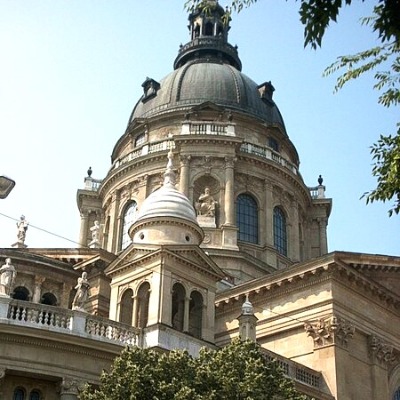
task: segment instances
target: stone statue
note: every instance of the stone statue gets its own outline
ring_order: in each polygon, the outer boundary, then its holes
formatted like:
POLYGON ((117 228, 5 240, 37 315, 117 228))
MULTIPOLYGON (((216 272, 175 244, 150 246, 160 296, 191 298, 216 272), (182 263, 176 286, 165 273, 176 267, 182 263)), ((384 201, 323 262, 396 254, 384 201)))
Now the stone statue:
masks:
POLYGON ((215 217, 215 209, 217 202, 210 193, 210 190, 207 186, 204 191, 204 193, 199 196, 198 201, 195 205, 196 210, 198 215, 209 217, 215 217))
POLYGON ((28 228, 29 223, 26 220, 24 215, 21 215, 20 220, 20 221, 16 223, 17 227, 17 243, 24 244, 26 236, 26 232, 28 228))
POLYGON ((14 267, 11 263, 11 259, 7 258, 4 265, 0 268, 0 295, 2 295, 8 297, 10 296, 10 293, 16 277, 17 273, 14 267))
POLYGON ((101 246, 102 235, 100 222, 96 220, 95 222, 94 220, 94 224, 90 229, 92 237, 92 239, 88 244, 90 248, 100 248, 101 246))
POLYGON ((76 284, 75 288, 77 291, 73 300, 72 306, 72 310, 85 311, 84 308, 85 303, 86 303, 89 296, 89 290, 90 286, 89 282, 87 278, 87 272, 83 272, 81 277, 79 278, 78 279, 77 286, 76 284))

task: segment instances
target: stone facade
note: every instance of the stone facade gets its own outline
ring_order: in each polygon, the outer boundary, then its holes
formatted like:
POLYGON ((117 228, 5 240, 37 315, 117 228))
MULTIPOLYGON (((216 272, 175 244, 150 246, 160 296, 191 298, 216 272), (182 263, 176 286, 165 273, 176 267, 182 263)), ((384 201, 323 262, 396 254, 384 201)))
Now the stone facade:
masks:
POLYGON ((0 265, 10 258, 16 272, 10 293, 0 296, 0 399, 76 400, 84 383, 98 384, 101 371, 108 368, 124 346, 134 345, 167 351, 176 348, 186 348, 194 357, 202 346, 218 348, 238 336, 255 340, 264 348, 266 357, 277 359, 285 374, 293 379, 298 389, 315 400, 398 400, 400 396, 400 258, 345 252, 327 252, 327 227, 333 201, 327 197, 321 176, 317 186, 307 187, 299 171, 299 156, 285 129, 282 117, 272 97, 274 89, 270 81, 258 85, 242 73, 237 49, 228 43, 228 26, 221 21, 225 10, 211 0, 211 14, 198 10, 189 16, 190 42, 180 48, 172 73, 159 82, 148 77, 143 84, 143 95, 132 112, 126 132, 118 139, 112 153, 112 165, 104 179, 93 179, 91 169, 76 197, 81 218, 80 249, 34 249, 24 246, 0 250, 0 265), (87 275, 89 290, 88 299, 76 309, 72 307, 78 278, 87 275), (212 212, 203 212, 199 205, 204 194, 212 198, 212 212))

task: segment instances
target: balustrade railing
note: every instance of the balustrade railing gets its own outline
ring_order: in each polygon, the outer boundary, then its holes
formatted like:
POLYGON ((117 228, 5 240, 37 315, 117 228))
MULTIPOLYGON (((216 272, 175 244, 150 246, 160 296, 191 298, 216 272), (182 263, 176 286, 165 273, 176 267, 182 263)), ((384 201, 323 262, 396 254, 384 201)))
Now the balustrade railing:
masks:
POLYGON ((246 153, 251 154, 273 161, 278 164, 288 169, 295 174, 299 174, 298 173, 297 167, 289 161, 284 158, 278 153, 272 150, 271 148, 257 145, 248 142, 244 142, 240 147, 240 151, 246 153))
POLYGON ((137 344, 138 333, 138 329, 128 325, 97 316, 58 307, 16 300, 7 298, 3 298, 0 302, 0 321, 5 319, 10 322, 16 325, 27 326, 46 329, 46 331, 62 331, 66 333, 75 334, 80 336, 85 335, 95 340, 108 340, 123 345, 132 345, 137 344))
POLYGON ((283 373, 289 378, 294 379, 300 382, 316 388, 321 388, 322 383, 321 378, 321 374, 303 366, 293 361, 287 359, 269 351, 265 350, 265 356, 268 361, 273 361, 277 363, 282 370, 283 373))
POLYGON ((108 339, 119 342, 123 344, 127 344, 132 345, 137 344, 137 334, 136 329, 128 325, 126 325, 113 321, 107 319, 103 319, 99 317, 88 316, 86 319, 86 323, 85 330, 90 335, 108 339))

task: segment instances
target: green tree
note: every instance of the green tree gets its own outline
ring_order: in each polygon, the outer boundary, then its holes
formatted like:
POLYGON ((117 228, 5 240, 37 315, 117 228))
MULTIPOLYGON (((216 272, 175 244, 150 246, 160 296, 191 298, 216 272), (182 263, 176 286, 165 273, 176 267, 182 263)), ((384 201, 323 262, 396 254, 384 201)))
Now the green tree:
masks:
MULTIPOLYGON (((381 92, 378 102, 386 107, 399 106, 400 102, 400 0, 376 0, 372 15, 361 20, 361 24, 368 25, 377 34, 380 44, 352 55, 339 56, 336 61, 325 70, 324 75, 328 75, 339 72, 335 92, 347 83, 370 71, 375 71, 375 81, 374 88, 381 92)), ((372 174, 377 180, 377 187, 363 195, 367 203, 371 203, 375 201, 394 201, 389 210, 389 216, 400 213, 400 124, 397 124, 396 132, 392 135, 380 135, 380 139, 370 147, 373 161, 372 174)), ((336 22, 338 16, 343 7, 352 5, 352 0, 297 0, 299 4, 299 12, 300 20, 304 27, 304 45, 315 49, 321 46, 325 32, 331 22, 336 22)), ((229 18, 232 12, 238 12, 256 2, 258 0, 231 0, 226 18, 229 18)), ((197 7, 210 7, 210 2, 202 0, 189 0, 185 3, 187 9, 192 10, 197 7)))
POLYGON ((281 370, 275 361, 269 362, 262 352, 260 346, 250 341, 243 342, 235 339, 230 345, 218 350, 202 349, 198 358, 193 358, 185 351, 174 351, 167 353, 162 353, 149 349, 140 349, 136 347, 126 348, 115 361, 110 372, 102 372, 100 388, 96 389, 87 386, 80 396, 80 400, 218 400, 275 400, 279 399, 292 400, 306 400, 305 396, 299 394, 295 389, 292 381, 284 377, 281 370))

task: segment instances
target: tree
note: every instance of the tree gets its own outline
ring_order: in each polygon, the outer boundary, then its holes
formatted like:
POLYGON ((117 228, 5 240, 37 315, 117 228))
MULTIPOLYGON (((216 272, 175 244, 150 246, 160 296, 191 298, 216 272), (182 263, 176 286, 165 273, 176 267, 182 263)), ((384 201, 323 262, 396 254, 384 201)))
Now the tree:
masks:
POLYGON ((87 386, 80 396, 80 400, 227 400, 276 400, 280 399, 291 400, 305 400, 306 397, 296 392, 292 381, 284 377, 281 370, 275 361, 268 361, 262 352, 260 346, 250 341, 243 342, 235 339, 231 344, 218 350, 202 349, 198 358, 191 357, 187 351, 180 350, 164 353, 149 349, 141 349, 137 347, 126 348, 115 361, 110 372, 102 372, 100 389, 94 389, 87 386))
MULTIPOLYGON (((400 102, 400 0, 376 0, 376 4, 373 10, 373 15, 362 19, 361 23, 369 26, 376 33, 381 44, 353 55, 339 56, 336 61, 325 70, 324 75, 329 75, 340 71, 341 75, 337 78, 336 91, 352 80, 357 79, 363 74, 370 71, 375 71, 375 81, 374 88, 381 92, 378 102, 386 107, 399 106, 400 102), (382 67, 386 70, 377 70, 382 67)), ((372 173, 377 179, 377 187, 363 195, 367 203, 371 203, 375 201, 395 201, 389 210, 389 216, 400 213, 400 125, 398 122, 396 134, 392 135, 380 135, 380 139, 370 147, 373 161, 372 173)), ((338 16, 343 7, 352 4, 352 0, 297 0, 300 4, 299 10, 300 20, 304 27, 304 45, 315 49, 321 46, 325 32, 331 22, 336 22, 338 16)), ((258 0, 231 0, 230 4, 227 9, 227 20, 232 12, 238 12, 256 2, 258 0)), ((192 10, 197 7, 209 7, 210 3, 203 0, 189 0, 185 3, 187 9, 192 10)))

